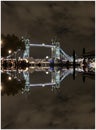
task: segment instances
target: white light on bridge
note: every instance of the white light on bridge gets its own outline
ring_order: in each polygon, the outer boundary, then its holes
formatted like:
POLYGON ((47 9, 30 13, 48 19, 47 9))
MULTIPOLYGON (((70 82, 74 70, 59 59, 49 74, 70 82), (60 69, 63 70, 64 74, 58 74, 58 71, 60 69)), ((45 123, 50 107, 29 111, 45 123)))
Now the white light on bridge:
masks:
POLYGON ((10 50, 8 50, 8 53, 11 54, 13 52, 10 50))
POLYGON ((44 83, 42 86, 43 87, 45 87, 44 83))
POLYGON ((42 43, 43 47, 45 44, 46 43, 42 43))
POLYGON ((9 75, 8 80, 12 80, 12 76, 11 78, 9 75))

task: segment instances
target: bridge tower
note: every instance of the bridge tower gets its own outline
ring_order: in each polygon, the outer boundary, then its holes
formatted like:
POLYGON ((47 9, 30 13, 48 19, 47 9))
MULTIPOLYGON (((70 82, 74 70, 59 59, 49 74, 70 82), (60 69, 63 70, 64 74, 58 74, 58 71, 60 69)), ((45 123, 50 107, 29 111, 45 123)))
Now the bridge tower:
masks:
POLYGON ((23 54, 23 58, 29 58, 30 50, 30 43, 29 39, 23 39, 25 45, 25 49, 23 54))
POLYGON ((51 47, 51 56, 56 62, 56 59, 60 59, 60 43, 58 42, 52 42, 53 47, 51 47))

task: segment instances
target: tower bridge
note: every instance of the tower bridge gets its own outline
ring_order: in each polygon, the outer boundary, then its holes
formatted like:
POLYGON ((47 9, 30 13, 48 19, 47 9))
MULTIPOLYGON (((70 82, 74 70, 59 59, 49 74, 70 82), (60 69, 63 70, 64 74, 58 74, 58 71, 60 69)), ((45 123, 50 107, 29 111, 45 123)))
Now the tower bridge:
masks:
POLYGON ((41 47, 50 48, 51 50, 51 58, 55 60, 56 62, 56 59, 60 59, 62 57, 64 59, 72 62, 73 60, 73 58, 71 57, 63 51, 60 47, 60 43, 58 42, 53 42, 50 44, 44 44, 46 43, 38 44, 31 44, 29 39, 23 39, 23 41, 25 44, 25 50, 23 56, 23 58, 29 58, 30 56, 30 48, 33 47, 41 47))
POLYGON ((95 60, 92 56, 92 59, 86 57, 75 58, 75 51, 73 51, 73 56, 70 56, 63 51, 60 47, 60 43, 58 42, 52 42, 52 44, 44 44, 46 43, 38 44, 32 44, 29 39, 24 39, 23 37, 22 41, 23 41, 25 45, 25 49, 22 56, 20 54, 21 54, 20 52, 21 50, 19 49, 15 52, 1 59, 1 67, 2 71, 0 72, 6 73, 12 77, 15 78, 17 78, 18 81, 22 81, 23 78, 25 81, 25 87, 22 91, 22 92, 26 92, 30 91, 30 87, 42 86, 43 87, 48 86, 52 86, 52 88, 58 88, 60 87, 60 83, 69 75, 72 74, 74 79, 75 75, 75 72, 83 73, 87 73, 90 72, 90 68, 92 73, 95 73, 95 60), (51 75, 51 81, 47 83, 42 83, 34 84, 30 83, 30 73, 34 73, 34 71, 44 71, 47 75, 50 71, 51 75), (41 47, 50 48, 51 50, 51 58, 49 58, 49 56, 46 57, 48 58, 40 59, 35 59, 32 57, 30 57, 30 48, 32 47, 41 47), (19 56, 18 54, 19 53, 19 56))

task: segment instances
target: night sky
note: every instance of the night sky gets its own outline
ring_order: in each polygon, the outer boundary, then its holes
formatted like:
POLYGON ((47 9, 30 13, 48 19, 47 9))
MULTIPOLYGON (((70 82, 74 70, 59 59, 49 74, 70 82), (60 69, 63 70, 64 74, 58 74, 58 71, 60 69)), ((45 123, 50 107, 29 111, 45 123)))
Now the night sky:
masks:
MULTIPOLYGON (((2 34, 16 34, 20 39, 22 35, 23 36, 30 39, 31 43, 51 43, 52 38, 56 37, 64 51, 71 55, 74 48, 77 55, 83 54, 82 53, 84 46, 88 52, 95 49, 95 2, 65 2, 66 1, 60 2, 30 2, 8 2, 4 1, 6 2, 1 2, 1 28, 2 34)), ((90 128, 90 129, 95 127, 95 84, 94 80, 87 78, 85 83, 83 83, 81 75, 77 75, 76 80, 73 80, 70 74, 61 84, 60 91, 59 93, 51 91, 51 87, 47 88, 32 88, 30 94, 26 95, 18 94, 14 96, 5 96, 7 95, 2 96, 1 105, 1 122, 2 128, 17 129, 24 128, 28 129, 33 128, 60 128, 64 129, 68 128, 71 129, 78 128, 85 129, 90 128)), ((45 55, 44 49, 41 53, 38 48, 37 51, 34 48, 32 53, 37 52, 33 55, 36 57, 41 56, 42 58, 44 53, 45 55)), ((34 73, 33 80, 39 79, 39 76, 42 79, 44 76, 44 74, 38 74, 34 73)), ((14 83, 13 87, 16 85, 14 83)))

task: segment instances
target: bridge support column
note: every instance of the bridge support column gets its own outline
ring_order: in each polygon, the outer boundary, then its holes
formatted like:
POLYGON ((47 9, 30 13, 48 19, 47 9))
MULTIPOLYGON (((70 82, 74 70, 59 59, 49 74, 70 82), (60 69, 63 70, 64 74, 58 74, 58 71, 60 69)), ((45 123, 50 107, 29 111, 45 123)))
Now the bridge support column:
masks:
POLYGON ((51 49, 51 54, 52 58, 56 61, 56 59, 60 59, 60 43, 58 42, 54 42, 52 43, 53 47, 51 49))
POLYGON ((54 82, 55 84, 55 85, 51 87, 55 88, 59 88, 60 86, 60 71, 54 71, 56 72, 52 72, 51 82, 54 82))
POLYGON ((30 43, 29 39, 25 39, 23 40, 25 44, 25 48, 23 56, 23 58, 29 58, 30 47, 30 43))

